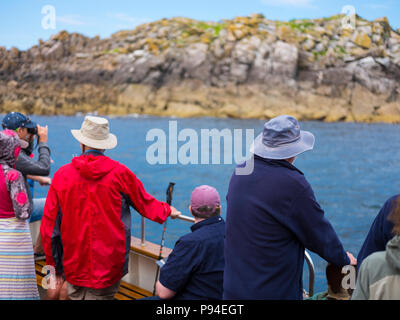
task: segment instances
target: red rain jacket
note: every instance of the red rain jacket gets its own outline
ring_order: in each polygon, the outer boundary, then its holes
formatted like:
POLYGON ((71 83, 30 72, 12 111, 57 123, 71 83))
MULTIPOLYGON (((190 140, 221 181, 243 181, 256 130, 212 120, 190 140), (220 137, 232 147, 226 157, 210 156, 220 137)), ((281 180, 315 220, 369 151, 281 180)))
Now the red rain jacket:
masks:
POLYGON ((109 287, 121 279, 128 271, 128 267, 131 233, 131 220, 129 206, 133 206, 141 215, 162 224, 170 214, 171 210, 167 204, 157 200, 146 192, 142 184, 132 172, 125 166, 103 155, 86 154, 74 158, 71 163, 60 168, 55 174, 47 196, 41 227, 41 233, 47 264, 55 267, 58 273, 64 273, 66 280, 74 285, 98 289, 109 287))

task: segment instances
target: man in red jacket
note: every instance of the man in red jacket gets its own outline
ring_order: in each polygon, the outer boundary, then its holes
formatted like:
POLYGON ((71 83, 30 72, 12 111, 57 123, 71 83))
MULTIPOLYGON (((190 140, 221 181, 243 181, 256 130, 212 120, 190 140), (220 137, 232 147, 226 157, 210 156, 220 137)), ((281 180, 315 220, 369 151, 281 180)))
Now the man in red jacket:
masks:
POLYGON ((131 218, 129 206, 134 207, 142 216, 162 224, 168 217, 175 218, 181 213, 163 202, 157 200, 146 192, 141 182, 126 166, 105 156, 103 150, 115 148, 117 144, 117 138, 110 133, 107 119, 88 116, 84 121, 80 130, 71 130, 72 134, 81 144, 82 155, 74 158, 71 163, 62 167, 55 173, 47 197, 41 225, 41 233, 47 264, 55 267, 57 275, 64 275, 67 282, 69 299, 111 299, 118 290, 121 278, 128 272, 128 264, 131 234, 131 218))

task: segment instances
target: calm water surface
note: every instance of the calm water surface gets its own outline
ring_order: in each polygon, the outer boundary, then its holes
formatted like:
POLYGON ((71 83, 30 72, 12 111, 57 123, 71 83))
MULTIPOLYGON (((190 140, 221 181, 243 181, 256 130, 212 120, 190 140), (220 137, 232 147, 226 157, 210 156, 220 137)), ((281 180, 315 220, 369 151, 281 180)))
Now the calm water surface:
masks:
MULTIPOLYGON (((400 126, 383 124, 367 124, 303 122, 301 127, 314 133, 316 140, 315 149, 298 157, 295 164, 305 175, 312 186, 318 200, 343 243, 346 250, 351 252, 356 256, 374 218, 385 201, 391 196, 400 192, 400 181, 397 177, 400 167, 400 126)), ((229 181, 236 164, 206 165, 150 165, 146 160, 146 150, 153 142, 146 142, 146 134, 150 129, 159 128, 168 133, 169 118, 141 117, 110 118, 111 131, 118 136, 119 143, 117 148, 106 153, 111 157, 127 165, 143 183, 147 191, 158 199, 165 202, 165 191, 170 180, 176 183, 172 205, 187 215, 191 192, 197 185, 208 184, 216 187, 221 196, 223 209, 227 207, 225 199, 229 181)), ((43 117, 33 116, 34 120, 43 125, 49 124, 49 143, 55 163, 52 168, 52 175, 61 166, 71 161, 72 157, 80 153, 79 145, 72 137, 70 130, 79 128, 84 117, 43 117)), ((202 129, 255 129, 256 136, 261 131, 264 121, 258 120, 243 120, 203 118, 199 119, 177 119, 178 129, 191 128, 198 132, 202 129)), ((173 247, 176 240, 182 235, 190 231, 188 222, 172 220, 167 223, 166 246, 173 247)), ((325 270, 326 261, 311 253, 316 269, 316 277, 315 292, 326 290, 325 270)), ((162 225, 146 220, 146 239, 156 243, 161 241, 162 225)), ((140 215, 134 212, 132 234, 140 238, 140 215)), ((46 195, 48 188, 35 185, 35 196, 41 197, 46 195)), ((305 266, 304 284, 307 288, 307 271, 305 266)))

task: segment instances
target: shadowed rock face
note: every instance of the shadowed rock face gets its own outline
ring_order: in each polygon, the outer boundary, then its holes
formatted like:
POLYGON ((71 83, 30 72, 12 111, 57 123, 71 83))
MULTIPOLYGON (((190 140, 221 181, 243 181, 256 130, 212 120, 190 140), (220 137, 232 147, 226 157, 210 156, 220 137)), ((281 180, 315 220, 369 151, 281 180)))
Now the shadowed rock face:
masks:
POLYGON ((256 14, 251 16, 213 22, 204 22, 183 18, 166 19, 142 25, 133 30, 121 31, 107 39, 89 38, 76 33, 70 34, 64 31, 26 51, 0 49, 0 112, 18 111, 46 115, 96 111, 101 114, 125 115, 133 113, 184 117, 201 116, 252 118, 270 118, 287 112, 303 120, 400 122, 400 34, 391 28, 386 18, 370 21, 357 17, 355 29, 343 29, 342 16, 311 20, 273 21, 256 14))

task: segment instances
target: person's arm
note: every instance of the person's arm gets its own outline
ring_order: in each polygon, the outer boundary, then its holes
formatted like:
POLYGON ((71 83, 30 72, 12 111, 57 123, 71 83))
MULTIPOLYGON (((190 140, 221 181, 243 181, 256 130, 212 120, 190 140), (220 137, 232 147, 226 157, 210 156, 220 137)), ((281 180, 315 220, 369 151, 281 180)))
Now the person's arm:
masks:
POLYGON ((29 157, 26 153, 22 151, 19 156, 16 163, 15 168, 19 171, 24 175, 48 176, 50 173, 51 164, 50 155, 50 150, 46 143, 42 142, 38 144, 39 155, 39 159, 37 161, 29 157))
POLYGON ((301 191, 300 191, 293 203, 290 211, 286 218, 287 218, 286 225, 297 237, 304 247, 316 253, 329 262, 340 267, 351 263, 350 259, 344 249, 341 242, 329 221, 324 216, 324 212, 318 203, 310 186, 308 186, 301 191))
POLYGON ((4 172, 6 182, 8 191, 9 191, 10 197, 12 201, 14 211, 16 218, 23 220, 27 220, 30 216, 32 211, 32 207, 29 200, 25 184, 25 181, 21 173, 16 170, 9 168, 7 168, 4 172))
POLYGON ((42 239, 43 247, 46 258, 46 264, 56 267, 57 272, 60 273, 62 272, 62 263, 61 258, 63 249, 62 247, 60 231, 61 219, 61 212, 56 191, 53 185, 51 185, 48 192, 42 218, 40 231, 42 239))
POLYGON ((163 299, 167 300, 168 299, 172 299, 176 294, 176 292, 169 289, 162 285, 160 281, 157 281, 156 286, 156 295, 163 299))
POLYGON ((367 236, 365 240, 357 257, 358 265, 360 266, 365 258, 371 254, 378 251, 385 251, 387 242, 391 239, 393 235, 391 232, 394 226, 393 223, 388 220, 388 217, 392 209, 395 198, 389 198, 383 206, 374 220, 371 226, 367 236))
POLYGON ((51 183, 51 178, 49 177, 39 176, 27 175, 27 179, 30 179, 39 182, 39 184, 43 186, 46 185, 50 185, 51 183))
POLYGON ((173 250, 168 257, 166 264, 161 268, 160 272, 159 287, 160 291, 158 294, 161 299, 170 299, 183 290, 196 268, 201 262, 199 259, 198 249, 201 244, 193 241, 184 241, 180 239, 176 242, 173 250))
POLYGON ((140 181, 126 166, 122 176, 121 182, 123 185, 124 192, 128 197, 130 201, 130 205, 134 207, 141 215, 151 220, 159 223, 163 223, 168 217, 171 213, 171 207, 167 203, 159 201, 149 194, 145 190, 141 181, 140 181))

